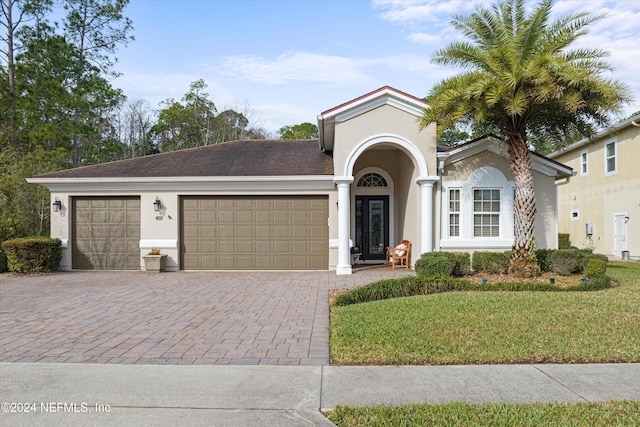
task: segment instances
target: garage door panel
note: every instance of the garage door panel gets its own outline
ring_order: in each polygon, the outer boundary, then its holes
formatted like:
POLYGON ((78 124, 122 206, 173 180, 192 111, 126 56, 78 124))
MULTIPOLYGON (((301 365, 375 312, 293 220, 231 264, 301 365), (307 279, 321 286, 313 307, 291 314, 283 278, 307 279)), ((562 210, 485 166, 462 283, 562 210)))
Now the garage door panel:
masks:
POLYGON ((219 267, 217 268, 224 269, 237 269, 236 265, 236 261, 237 257, 234 255, 235 256, 224 255, 220 255, 218 259, 219 261, 219 267))
POLYGON ((138 197, 75 197, 71 200, 73 205, 72 232, 72 269, 140 269, 140 252, 139 248, 140 234, 140 202, 138 197))
POLYGON ((299 239, 306 238, 309 236, 309 232, 308 227, 300 226, 292 226, 291 229, 291 234, 292 238, 299 239))
POLYGON ((240 254, 253 254, 256 252, 255 249, 255 245, 253 241, 249 240, 239 240, 237 244, 237 252, 240 254))
MULTIPOLYGON (((255 242, 255 246, 256 254, 260 254, 269 253, 273 251, 272 245, 272 241, 270 240, 267 241, 263 240, 258 240, 255 242)), ((258 256, 260 255, 255 255, 258 256)))
POLYGON ((291 237, 291 230, 289 226, 278 225, 273 227, 273 235, 274 239, 287 239, 291 237))
POLYGON ((273 213, 273 222, 276 223, 288 223, 290 220, 290 211, 276 210, 273 213))
POLYGON ((237 237, 236 232, 236 226, 234 225, 225 224, 220 226, 219 230, 219 234, 221 238, 235 238, 237 237))
POLYGON ((272 226, 270 225, 257 225, 255 228, 255 237, 258 238, 271 238, 273 235, 272 230, 272 226))
POLYGON ((255 227, 250 225, 238 225, 237 228, 237 237, 240 239, 246 238, 247 239, 251 239, 255 238, 255 227))
POLYGON ((307 241, 293 241, 292 243, 291 241, 291 246, 294 253, 298 253, 307 254, 309 251, 309 246, 307 241))
POLYGON ((328 265, 328 198, 324 196, 183 196, 181 206, 182 268, 187 269, 326 269, 328 265), (208 227, 203 227, 205 217, 212 219, 208 227), (217 248, 210 242, 218 242, 217 248))

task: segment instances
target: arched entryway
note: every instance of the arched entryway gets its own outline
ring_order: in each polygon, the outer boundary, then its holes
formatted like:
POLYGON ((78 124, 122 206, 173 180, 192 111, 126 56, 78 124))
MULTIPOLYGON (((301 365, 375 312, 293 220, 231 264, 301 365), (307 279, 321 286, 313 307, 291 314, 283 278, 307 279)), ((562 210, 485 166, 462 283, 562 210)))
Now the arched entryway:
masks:
MULTIPOLYGON (((356 238, 356 221, 358 202, 367 203, 366 192, 376 196, 393 196, 399 189, 396 182, 394 187, 388 188, 389 181, 394 183, 386 168, 384 155, 376 166, 358 167, 358 162, 366 153, 383 148, 395 152, 400 152, 408 161, 411 166, 411 178, 403 180, 402 187, 411 193, 407 198, 406 209, 403 214, 407 221, 412 221, 415 230, 414 247, 421 253, 431 251, 433 246, 433 184, 439 178, 429 175, 426 161, 422 152, 410 141, 400 136, 399 135, 375 135, 365 139, 355 146, 347 158, 343 169, 344 175, 333 179, 338 188, 338 235, 338 264, 336 268, 337 274, 351 274, 350 240, 356 238), (373 183, 381 184, 380 176, 387 181, 387 188, 381 186, 375 187, 373 183), (419 185, 418 189, 409 188, 414 183, 419 185), (363 178, 362 186, 357 185, 363 178), (411 212, 409 207, 415 207, 411 212)), ((395 236, 390 235, 382 243, 382 262, 387 244, 392 243, 395 236)), ((380 242, 375 241, 376 245, 381 248, 380 242)), ((387 203, 391 206, 391 198, 387 203)), ((378 205, 384 205, 384 201, 378 205)))

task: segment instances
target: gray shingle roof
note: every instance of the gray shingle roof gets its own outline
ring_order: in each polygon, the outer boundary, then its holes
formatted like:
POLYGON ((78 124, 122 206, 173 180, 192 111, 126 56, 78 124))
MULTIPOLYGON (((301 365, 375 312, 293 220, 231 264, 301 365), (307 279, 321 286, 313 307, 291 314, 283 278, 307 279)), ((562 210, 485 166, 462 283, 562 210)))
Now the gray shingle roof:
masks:
POLYGON ((331 156, 319 149, 319 141, 315 140, 242 140, 201 147, 170 152, 101 164, 55 172, 37 176, 36 178, 122 178, 133 177, 140 178, 163 177, 242 176, 276 176, 299 175, 333 175, 333 161, 331 156))

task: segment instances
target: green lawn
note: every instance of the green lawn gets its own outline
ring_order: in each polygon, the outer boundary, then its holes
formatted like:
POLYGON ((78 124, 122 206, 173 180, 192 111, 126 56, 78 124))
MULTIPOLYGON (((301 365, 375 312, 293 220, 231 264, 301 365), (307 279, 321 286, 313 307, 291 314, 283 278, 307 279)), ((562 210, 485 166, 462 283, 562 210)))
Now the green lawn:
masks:
POLYGON ((438 405, 429 405, 383 406, 356 408, 350 407, 338 407, 327 416, 334 423, 341 427, 365 426, 369 427, 386 426, 521 426, 541 427, 559 426, 593 426, 640 426, 640 402, 628 401, 620 402, 566 404, 488 404, 484 405, 461 403, 453 403, 438 405))
POLYGON ((457 292, 393 299, 331 308, 330 344, 332 363, 340 365, 417 365, 523 363, 563 363, 640 362, 640 263, 610 262, 607 274, 619 282, 620 286, 600 291, 585 292, 457 292))

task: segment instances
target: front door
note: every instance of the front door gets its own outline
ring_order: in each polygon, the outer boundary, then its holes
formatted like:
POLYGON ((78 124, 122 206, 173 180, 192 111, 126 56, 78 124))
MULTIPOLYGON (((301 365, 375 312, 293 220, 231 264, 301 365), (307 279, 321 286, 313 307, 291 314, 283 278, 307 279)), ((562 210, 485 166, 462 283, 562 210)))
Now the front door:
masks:
POLYGON ((614 229, 615 233, 614 238, 614 254, 619 257, 623 256, 621 252, 627 249, 627 217, 625 213, 616 213, 614 216, 614 229))
POLYGON ((385 257, 386 247, 389 246, 389 196, 356 196, 355 203, 356 214, 355 217, 355 245, 361 249, 361 261, 376 260, 384 261, 385 257))

